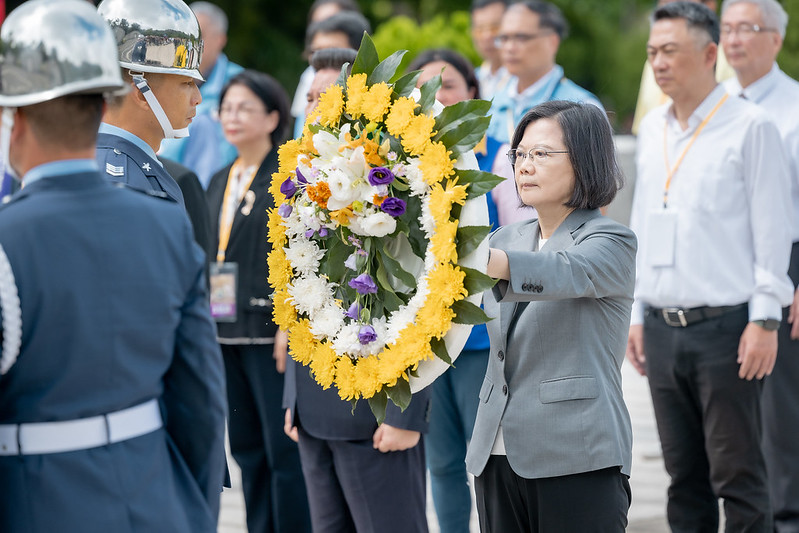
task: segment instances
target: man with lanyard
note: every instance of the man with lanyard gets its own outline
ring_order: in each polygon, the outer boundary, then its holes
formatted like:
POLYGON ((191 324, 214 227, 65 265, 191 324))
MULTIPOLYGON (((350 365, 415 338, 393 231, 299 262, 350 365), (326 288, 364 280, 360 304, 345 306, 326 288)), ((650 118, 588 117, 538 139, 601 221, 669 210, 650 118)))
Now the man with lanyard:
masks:
POLYGON ((197 17, 182 0, 104 0, 98 7, 98 12, 109 23, 116 37, 123 80, 131 86, 131 91, 110 101, 98 138, 97 159, 108 180, 122 182, 139 189, 158 192, 183 205, 184 199, 179 187, 157 159, 156 154, 163 139, 186 137, 197 106, 201 101, 201 96, 194 80, 202 80, 199 68, 202 45, 197 17))
POLYGON ((228 80, 243 70, 241 66, 230 61, 223 51, 227 42, 228 20, 224 11, 218 6, 209 2, 199 1, 189 5, 196 16, 200 26, 203 43, 203 53, 199 67, 199 71, 205 79, 200 86, 202 102, 197 108, 196 116, 189 128, 190 137, 175 139, 167 139, 162 143, 159 155, 178 162, 194 171, 197 175, 203 188, 207 188, 213 174, 234 160, 236 153, 235 148, 225 140, 216 111, 219 107, 221 92, 228 80))
POLYGON ((677 2, 660 7, 655 12, 646 51, 659 86, 673 101, 650 112, 642 122, 638 140, 636 187, 631 224, 639 238, 636 287, 627 352, 628 359, 640 373, 648 376, 666 469, 671 477, 666 512, 673 531, 718 531, 718 498, 724 498, 727 531, 771 532, 771 515, 764 460, 761 450, 760 380, 772 371, 777 351, 777 332, 783 307, 791 303, 793 288, 787 274, 791 238, 790 181, 777 128, 757 106, 729 95, 716 81, 714 71, 720 26, 716 15, 701 3, 677 2))
POLYGON ((224 468, 225 392, 222 361, 206 299, 203 255, 194 242, 186 215, 176 203, 105 181, 94 157, 96 138, 104 107, 104 94, 124 88, 117 61, 114 35, 92 6, 83 0, 30 0, 11 13, 0 31, 0 104, 3 108, 2 143, 6 161, 21 178, 24 187, 0 208, 0 476, 0 531, 35 533, 215 533, 224 468))
MULTIPOLYGON (((776 62, 786 31, 788 16, 777 0, 727 0, 722 4, 721 41, 730 63, 735 70, 736 76, 724 84, 729 94, 739 96, 759 105, 768 112, 780 131, 790 171, 792 191, 792 223, 790 227, 793 242, 789 272, 795 288, 799 283, 799 108, 796 104, 799 100, 799 83, 782 72, 776 62)), ((763 420, 763 450, 766 461, 776 532, 799 532, 799 385, 799 289, 794 291, 794 298, 790 308, 784 310, 779 331, 778 354, 773 374, 764 382, 761 409, 763 420)))

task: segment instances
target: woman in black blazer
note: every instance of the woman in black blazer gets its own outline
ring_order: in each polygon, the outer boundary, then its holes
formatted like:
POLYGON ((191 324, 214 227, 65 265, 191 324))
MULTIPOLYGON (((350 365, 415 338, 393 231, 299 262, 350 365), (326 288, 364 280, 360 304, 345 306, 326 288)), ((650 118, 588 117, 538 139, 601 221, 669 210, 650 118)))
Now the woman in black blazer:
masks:
POLYGON ((249 532, 310 532, 307 500, 297 447, 283 432, 284 415, 281 405, 285 364, 285 341, 276 343, 277 329, 273 322, 267 266, 267 211, 275 206, 268 191, 272 173, 278 170, 277 148, 284 138, 289 118, 287 95, 275 79, 260 72, 245 70, 230 80, 221 95, 219 114, 225 137, 238 151, 238 157, 232 164, 214 175, 207 190, 212 232, 211 263, 211 303, 226 368, 229 409, 229 436, 232 455, 241 468, 248 527, 249 532))

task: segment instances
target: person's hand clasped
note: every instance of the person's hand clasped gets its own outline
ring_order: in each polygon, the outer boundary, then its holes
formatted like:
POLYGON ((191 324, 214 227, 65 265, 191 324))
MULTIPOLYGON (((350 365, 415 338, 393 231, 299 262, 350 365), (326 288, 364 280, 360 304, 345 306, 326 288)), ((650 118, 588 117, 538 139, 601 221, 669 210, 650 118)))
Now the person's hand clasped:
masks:
POLYGON ((769 331, 754 323, 749 323, 742 334, 739 344, 737 362, 741 365, 738 374, 741 379, 752 380, 753 378, 760 379, 771 374, 776 361, 778 340, 776 331, 769 331))
POLYGON ((373 436, 373 447, 383 453, 394 451, 402 451, 413 447, 419 442, 421 434, 417 431, 402 429, 394 427, 384 423, 378 427, 373 436))
POLYGON ((626 353, 626 357, 640 375, 645 376, 646 374, 646 367, 645 369, 646 357, 644 352, 643 333, 643 325, 639 324, 630 326, 626 353))
POLYGON ((292 425, 292 418, 290 409, 286 409, 285 413, 284 426, 284 432, 289 438, 295 442, 298 442, 298 430, 296 426, 292 425))
POLYGON ((287 332, 279 329, 275 336, 273 351, 273 359, 274 357, 277 372, 282 374, 285 373, 288 348, 287 332))

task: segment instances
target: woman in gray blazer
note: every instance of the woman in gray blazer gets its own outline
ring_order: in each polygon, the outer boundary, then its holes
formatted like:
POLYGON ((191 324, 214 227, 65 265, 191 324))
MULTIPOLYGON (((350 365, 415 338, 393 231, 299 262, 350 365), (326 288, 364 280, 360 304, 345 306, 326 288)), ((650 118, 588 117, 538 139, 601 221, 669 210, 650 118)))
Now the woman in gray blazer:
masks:
POLYGON ((476 476, 477 503, 482 533, 533 532, 624 532, 631 497, 628 479, 631 463, 631 422, 622 395, 620 367, 623 360, 633 297, 636 238, 629 229, 602 216, 598 209, 610 203, 622 182, 615 158, 611 129, 602 111, 592 105, 553 100, 531 109, 517 126, 509 153, 521 203, 536 208, 539 218, 499 228, 492 236, 487 274, 500 280, 484 297, 485 312, 495 319, 487 324, 491 343, 488 370, 479 394, 480 404, 467 458, 467 469, 476 476))

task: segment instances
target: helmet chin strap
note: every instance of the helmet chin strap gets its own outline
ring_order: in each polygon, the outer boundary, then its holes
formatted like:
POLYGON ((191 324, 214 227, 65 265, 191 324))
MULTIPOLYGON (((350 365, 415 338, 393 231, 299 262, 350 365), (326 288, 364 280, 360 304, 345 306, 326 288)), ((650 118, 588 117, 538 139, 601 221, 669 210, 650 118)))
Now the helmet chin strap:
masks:
POLYGON ((137 73, 131 72, 131 76, 137 88, 141 93, 149 105, 154 115, 162 128, 164 135, 166 139, 174 139, 188 137, 189 135, 188 127, 176 130, 172 126, 166 114, 149 86, 147 81, 142 73, 137 73))
POLYGON ((14 116, 17 108, 12 107, 7 107, 3 109, 0 130, 0 150, 2 150, 3 164, 3 172, 8 174, 18 181, 21 179, 10 164, 10 138, 14 123, 14 116))

